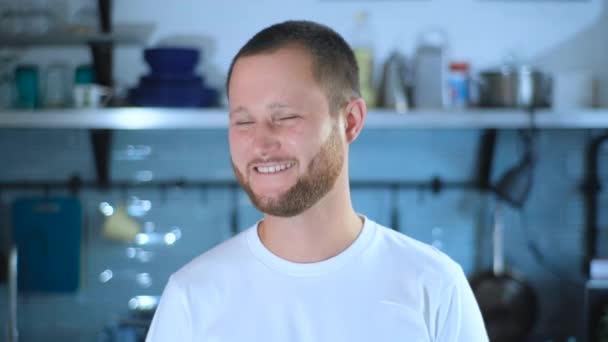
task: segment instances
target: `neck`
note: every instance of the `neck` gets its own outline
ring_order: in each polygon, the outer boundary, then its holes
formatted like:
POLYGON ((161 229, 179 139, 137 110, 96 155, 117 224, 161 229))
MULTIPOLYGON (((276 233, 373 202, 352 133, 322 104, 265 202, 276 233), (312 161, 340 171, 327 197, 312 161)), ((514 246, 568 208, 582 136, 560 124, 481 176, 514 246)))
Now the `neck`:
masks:
POLYGON ((359 234, 363 226, 362 219, 357 215, 352 206, 347 178, 340 176, 336 181, 334 188, 312 207, 301 214, 291 217, 280 217, 265 215, 259 226, 258 233, 263 244, 276 255, 289 261, 301 263, 310 263, 322 261, 337 255, 353 243, 359 234))

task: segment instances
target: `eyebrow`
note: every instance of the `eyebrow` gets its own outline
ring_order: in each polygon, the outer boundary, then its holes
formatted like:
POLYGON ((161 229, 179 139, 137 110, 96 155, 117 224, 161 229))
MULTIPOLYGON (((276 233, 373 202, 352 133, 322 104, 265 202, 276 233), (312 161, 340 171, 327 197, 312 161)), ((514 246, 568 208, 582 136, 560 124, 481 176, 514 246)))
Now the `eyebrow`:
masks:
MULTIPOLYGON (((290 108, 290 106, 286 104, 278 102, 276 102, 269 104, 266 109, 273 110, 282 109, 286 108, 290 108)), ((243 106, 239 106, 233 110, 228 113, 230 117, 237 114, 241 113, 245 114, 249 114, 249 111, 243 106)))
POLYGON ((249 113, 246 108, 242 106, 238 106, 237 108, 229 112, 229 117, 231 117, 236 114, 240 113, 247 114, 249 113))

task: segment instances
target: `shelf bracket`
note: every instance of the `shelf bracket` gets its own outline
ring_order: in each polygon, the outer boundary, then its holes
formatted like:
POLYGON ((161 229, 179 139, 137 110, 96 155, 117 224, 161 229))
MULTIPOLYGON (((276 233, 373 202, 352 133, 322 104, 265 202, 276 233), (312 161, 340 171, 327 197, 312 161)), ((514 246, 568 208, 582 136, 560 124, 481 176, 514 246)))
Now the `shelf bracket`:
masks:
POLYGON ((95 166, 98 185, 103 188, 109 187, 110 183, 110 170, 112 135, 112 130, 90 130, 90 138, 94 156, 95 166))
POLYGON ((586 276, 590 276, 590 264, 592 260, 597 257, 597 237, 599 226, 599 198, 599 194, 601 190, 600 178, 598 173, 601 148, 603 144, 608 143, 608 131, 603 134, 592 139, 587 146, 585 158, 585 176, 581 189, 584 195, 585 211, 584 251, 583 266, 583 272, 586 276))
POLYGON ((492 189, 491 179, 495 150, 497 131, 496 129, 486 129, 482 133, 478 147, 477 174, 475 182, 479 191, 487 191, 492 189))

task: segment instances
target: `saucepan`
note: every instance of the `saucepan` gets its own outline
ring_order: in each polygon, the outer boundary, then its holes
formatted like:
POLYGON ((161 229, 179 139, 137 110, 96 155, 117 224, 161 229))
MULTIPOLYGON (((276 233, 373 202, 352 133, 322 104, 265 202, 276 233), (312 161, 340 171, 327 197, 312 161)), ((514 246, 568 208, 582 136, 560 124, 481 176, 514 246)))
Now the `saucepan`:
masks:
POLYGON ((549 75, 527 65, 505 65, 497 69, 486 70, 479 73, 477 80, 480 107, 500 107, 515 108, 546 107, 550 106, 552 81, 549 75))
POLYGON ((497 202, 494 218, 493 241, 493 269, 479 272, 470 277, 469 281, 482 313, 490 341, 495 342, 520 342, 525 341, 535 325, 538 310, 536 294, 530 284, 520 275, 505 269, 503 250, 503 228, 500 204, 497 202))

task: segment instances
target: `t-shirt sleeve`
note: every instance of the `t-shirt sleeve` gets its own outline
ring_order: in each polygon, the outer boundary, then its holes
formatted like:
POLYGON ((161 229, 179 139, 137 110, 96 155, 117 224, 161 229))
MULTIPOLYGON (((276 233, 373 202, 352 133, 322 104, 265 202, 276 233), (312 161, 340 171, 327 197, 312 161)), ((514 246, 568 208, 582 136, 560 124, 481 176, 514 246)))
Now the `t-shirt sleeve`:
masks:
POLYGON ((461 267, 459 265, 457 269, 453 274, 447 285, 444 289, 442 298, 438 308, 437 317, 437 335, 436 342, 488 342, 488 338, 483 319, 477 302, 471 288, 461 267))
POLYGON ((160 301, 155 313, 146 338, 146 342, 184 341, 185 342, 192 341, 191 330, 191 321, 185 291, 178 284, 173 277, 170 277, 161 297, 160 301))

